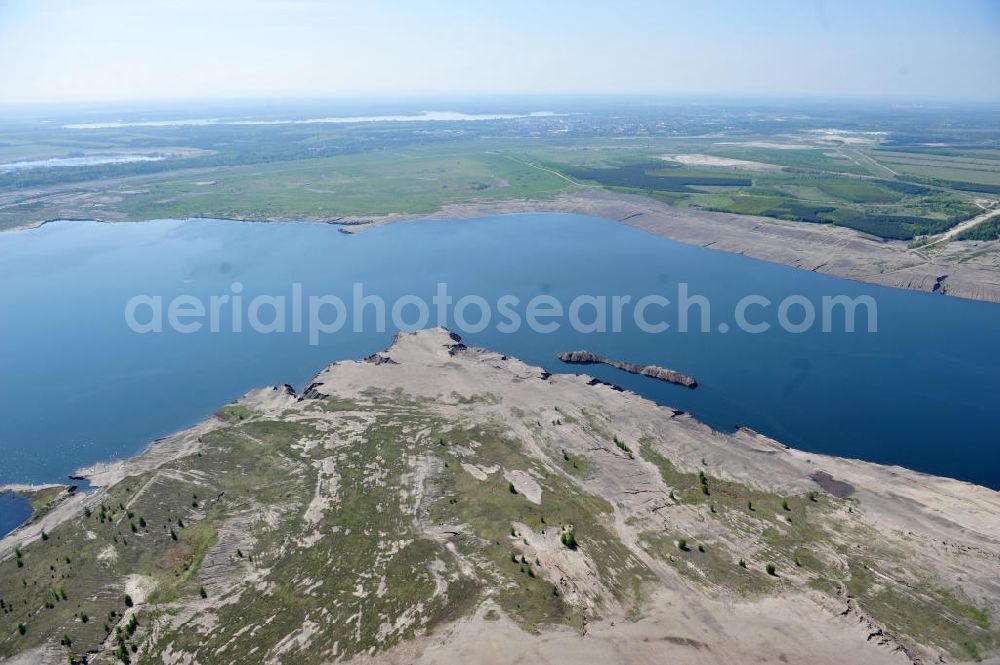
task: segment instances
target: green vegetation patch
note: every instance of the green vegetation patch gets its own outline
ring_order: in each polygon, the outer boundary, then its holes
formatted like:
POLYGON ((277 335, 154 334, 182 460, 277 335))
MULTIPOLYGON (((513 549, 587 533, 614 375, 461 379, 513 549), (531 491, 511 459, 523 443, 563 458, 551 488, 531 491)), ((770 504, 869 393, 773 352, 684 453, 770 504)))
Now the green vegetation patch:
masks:
POLYGON ((880 570, 875 564, 852 559, 849 564, 849 577, 846 583, 848 591, 865 611, 883 623, 895 634, 904 634, 923 644, 938 647, 953 659, 979 660, 983 654, 1000 642, 1000 633, 994 625, 989 613, 958 597, 955 592, 941 588, 934 583, 922 580, 906 585, 897 584, 888 572, 880 570))
POLYGON ((476 538, 460 540, 461 551, 473 558, 481 558, 489 562, 488 573, 498 581, 499 589, 495 597, 504 609, 528 630, 536 631, 545 625, 561 623, 581 628, 586 617, 579 608, 565 602, 562 588, 549 580, 524 543, 524 535, 513 524, 524 524, 538 536, 560 537, 563 546, 575 548, 574 556, 587 556, 599 570, 599 578, 609 594, 619 603, 635 602, 634 579, 652 579, 652 575, 619 539, 611 523, 614 508, 605 500, 585 493, 561 476, 553 474, 524 455, 521 444, 505 435, 499 427, 448 431, 443 455, 447 462, 441 481, 442 498, 433 504, 429 519, 443 526, 463 524, 470 528, 476 538), (541 477, 542 503, 536 504, 511 491, 509 484, 498 471, 481 481, 463 470, 458 460, 446 451, 453 446, 470 446, 475 444, 477 463, 533 472, 541 477))
POLYGON ((850 178, 824 178, 816 180, 816 186, 828 195, 853 203, 894 203, 902 198, 900 194, 880 185, 874 181, 850 178))
POLYGON ((608 168, 563 167, 563 172, 574 178, 597 182, 603 186, 659 192, 696 192, 695 186, 749 187, 754 183, 750 178, 742 177, 722 176, 693 171, 688 171, 679 167, 671 168, 669 163, 661 161, 647 161, 608 168))

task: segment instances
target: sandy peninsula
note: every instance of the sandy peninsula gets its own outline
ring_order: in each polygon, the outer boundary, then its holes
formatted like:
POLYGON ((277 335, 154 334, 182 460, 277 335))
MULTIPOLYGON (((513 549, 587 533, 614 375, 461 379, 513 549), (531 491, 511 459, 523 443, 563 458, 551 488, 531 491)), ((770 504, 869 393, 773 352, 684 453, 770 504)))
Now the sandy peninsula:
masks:
POLYGON ((158 441, 137 458, 85 471, 97 490, 65 498, 44 523, 17 530, 0 542, 0 595, 15 611, 0 616, 0 657, 11 663, 64 663, 73 649, 112 654, 114 629, 129 630, 138 658, 174 663, 490 663, 716 663, 720 662, 899 663, 961 662, 997 656, 995 618, 1000 607, 1000 493, 975 485, 886 466, 798 451, 746 429, 725 435, 684 414, 581 374, 552 374, 497 352, 467 347, 452 332, 438 329, 398 335, 390 348, 365 360, 333 363, 300 392, 287 385, 255 390, 196 427, 158 441), (47 580, 51 566, 70 600, 42 611, 32 579, 47 580), (108 636, 96 622, 81 625, 79 612, 105 618, 114 610, 108 636))

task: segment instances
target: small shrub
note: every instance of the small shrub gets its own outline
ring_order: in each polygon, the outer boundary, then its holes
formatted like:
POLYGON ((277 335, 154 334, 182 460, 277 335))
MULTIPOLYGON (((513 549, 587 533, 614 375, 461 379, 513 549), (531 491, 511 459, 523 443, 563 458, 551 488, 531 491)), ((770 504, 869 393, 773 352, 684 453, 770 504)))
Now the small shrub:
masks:
POLYGON ((126 607, 130 608, 134 605, 132 597, 128 594, 127 593, 124 597, 124 602, 126 607))
POLYGON ((208 594, 204 586, 199 587, 199 594, 202 599, 206 599, 208 594))
POLYGON ((782 504, 782 509, 786 511, 790 511, 791 509, 790 507, 787 499, 783 499, 782 504))
POLYGON ((770 563, 766 565, 766 570, 767 574, 771 576, 775 576, 776 574, 776 568, 774 564, 770 563))
POLYGON ((509 482, 508 484, 508 488, 509 492, 513 495, 517 495, 517 491, 514 485, 514 484, 509 482))
POLYGON ((24 623, 19 623, 18 626, 18 631, 21 636, 25 635, 27 631, 27 629, 24 623))
POLYGON ((745 560, 741 558, 738 563, 738 565, 742 568, 746 569, 747 568, 747 564, 745 560))
POLYGON ((676 545, 679 550, 683 551, 687 551, 687 542, 685 539, 681 538, 676 541, 676 545))
POLYGON ((566 531, 562 533, 561 538, 560 538, 563 545, 572 550, 576 550, 578 546, 574 531, 566 531))
POLYGON ((81 622, 85 624, 89 622, 89 617, 86 612, 81 611, 79 614, 79 618, 81 622))

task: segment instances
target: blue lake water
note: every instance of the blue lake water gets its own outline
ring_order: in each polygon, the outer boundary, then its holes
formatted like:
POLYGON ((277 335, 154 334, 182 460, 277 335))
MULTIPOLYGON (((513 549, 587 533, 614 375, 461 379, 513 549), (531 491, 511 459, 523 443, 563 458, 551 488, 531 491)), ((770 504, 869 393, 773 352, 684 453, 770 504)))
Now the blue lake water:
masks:
POLYGON ((31 516, 32 511, 30 502, 18 495, 8 491, 9 492, 0 492, 0 538, 21 524, 31 516))
MULTIPOLYGON (((243 284, 242 297, 289 294, 293 282, 302 283, 305 295, 333 293, 350 302, 354 281, 391 302, 405 293, 430 297, 442 281, 455 298, 474 293, 492 302, 505 293, 527 300, 546 293, 568 304, 576 295, 662 294, 674 301, 681 281, 711 302, 712 332, 679 332, 676 325, 660 334, 641 333, 626 315, 621 333, 576 333, 565 322, 556 333, 482 331, 462 335, 468 343, 493 348, 556 371, 584 371, 693 414, 721 430, 744 424, 800 449, 891 463, 1000 488, 996 433, 1000 431, 1000 306, 861 284, 668 241, 607 220, 573 215, 531 214, 454 221, 401 223, 350 236, 329 225, 247 223, 201 220, 119 224, 62 222, 0 236, 0 483, 58 480, 83 464, 140 451, 150 440, 194 423, 252 387, 285 383, 300 387, 332 360, 363 357, 390 344, 393 331, 340 332, 311 347, 305 333, 218 332, 137 334, 125 326, 124 305, 135 294, 212 296, 231 293, 234 280, 243 284), (878 333, 791 333, 774 329, 764 334, 741 333, 731 322, 738 299, 758 293, 776 303, 796 293, 818 304, 822 295, 873 296, 878 306, 878 333), (697 377, 701 386, 691 390, 603 367, 568 367, 554 358, 557 353, 581 348, 626 361, 664 365, 697 377), (717 322, 729 322, 730 332, 718 332, 717 322)), ((677 318, 655 307, 648 309, 650 320, 677 318)), ((776 319, 755 309, 752 318, 776 319)))

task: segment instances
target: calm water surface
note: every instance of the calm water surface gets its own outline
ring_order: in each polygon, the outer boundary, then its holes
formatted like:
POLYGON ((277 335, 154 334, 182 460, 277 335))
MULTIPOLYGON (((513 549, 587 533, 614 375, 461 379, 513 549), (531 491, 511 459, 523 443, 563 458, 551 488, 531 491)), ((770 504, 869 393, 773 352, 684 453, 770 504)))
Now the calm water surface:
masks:
POLYGON ((0 492, 0 537, 12 530, 28 519, 31 515, 32 511, 30 503, 26 499, 11 492, 0 492))
MULTIPOLYGON (((624 332, 583 334, 564 326, 554 334, 486 331, 463 335, 468 343, 493 348, 556 371, 585 371, 694 414, 721 430, 744 424, 798 448, 895 464, 1000 488, 996 433, 1000 431, 1000 306, 856 283, 669 241, 606 220, 572 215, 530 214, 457 221, 402 223, 349 236, 328 225, 262 224, 199 220, 120 224, 62 222, 27 231, 0 234, 0 482, 56 481, 83 464, 138 452, 150 440, 194 423, 252 387, 285 383, 301 386, 332 360, 365 356, 389 344, 393 331, 341 332, 311 347, 305 334, 199 333, 134 334, 124 323, 124 304, 134 295, 225 294, 239 280, 246 301, 258 294, 287 295, 293 282, 302 282, 305 294, 335 293, 349 302, 353 281, 390 300, 405 294, 432 295, 438 282, 447 282, 452 295, 477 294, 492 302, 506 292, 525 300, 548 293, 567 303, 579 294, 663 294, 674 300, 679 282, 711 300, 713 322, 732 321, 736 301, 749 294, 763 294, 775 303, 794 293, 818 302, 823 295, 872 295, 878 303, 878 333, 790 333, 775 330, 759 335, 736 332, 642 334, 627 318, 624 332), (567 368, 553 356, 578 347, 632 362, 660 364, 695 376, 702 385, 694 391, 601 367, 567 368)), ((9 506, 7 522, 18 517, 9 506)))

